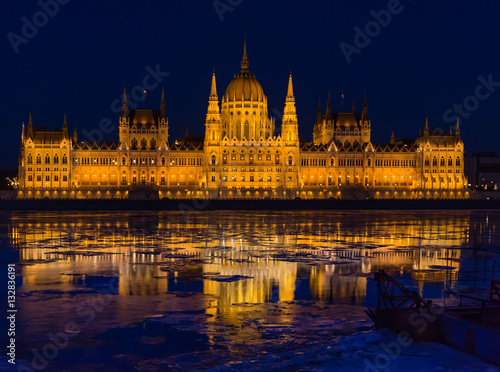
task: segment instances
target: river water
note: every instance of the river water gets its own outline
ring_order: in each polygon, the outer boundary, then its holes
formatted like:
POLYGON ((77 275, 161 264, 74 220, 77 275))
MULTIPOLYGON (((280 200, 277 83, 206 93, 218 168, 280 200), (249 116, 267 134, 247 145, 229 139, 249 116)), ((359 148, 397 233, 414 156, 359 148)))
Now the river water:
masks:
POLYGON ((364 312, 365 307, 376 307, 377 289, 372 273, 383 269, 423 297, 437 300, 443 298, 443 288, 484 286, 492 263, 486 250, 498 252, 500 245, 500 213, 491 211, 341 211, 253 212, 244 211, 192 212, 145 212, 79 212, 1 213, 0 218, 0 248, 5 262, 16 264, 17 360, 27 366, 50 370, 103 370, 160 370, 205 369, 247 358, 301 349, 322 344, 334 338, 372 331, 372 324, 364 312))

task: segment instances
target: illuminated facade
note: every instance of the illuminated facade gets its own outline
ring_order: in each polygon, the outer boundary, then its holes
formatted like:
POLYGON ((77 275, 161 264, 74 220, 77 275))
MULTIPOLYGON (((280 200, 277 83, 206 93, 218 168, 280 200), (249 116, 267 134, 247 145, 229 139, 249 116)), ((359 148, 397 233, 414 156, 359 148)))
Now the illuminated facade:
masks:
POLYGON ((370 143, 371 128, 365 96, 362 112, 357 114, 354 104, 351 112, 332 112, 329 97, 325 115, 319 107, 312 143, 300 140, 291 73, 288 82, 281 133, 276 134, 274 119, 269 117, 267 99, 260 83, 250 71, 245 45, 240 71, 229 84, 220 102, 217 94, 215 74, 213 74, 206 118, 204 137, 186 136, 180 141, 169 141, 169 126, 163 93, 160 110, 129 110, 125 92, 119 126, 119 143, 79 143, 76 131, 70 137, 65 117, 62 129, 52 130, 34 127, 31 118, 23 131, 19 162, 19 198, 132 198, 138 196, 160 198, 269 198, 273 199, 314 198, 468 198, 463 169, 464 148, 458 123, 454 131, 446 132, 437 128, 430 131, 426 122, 424 132, 413 142, 396 141, 393 135, 389 144, 379 145, 370 143))

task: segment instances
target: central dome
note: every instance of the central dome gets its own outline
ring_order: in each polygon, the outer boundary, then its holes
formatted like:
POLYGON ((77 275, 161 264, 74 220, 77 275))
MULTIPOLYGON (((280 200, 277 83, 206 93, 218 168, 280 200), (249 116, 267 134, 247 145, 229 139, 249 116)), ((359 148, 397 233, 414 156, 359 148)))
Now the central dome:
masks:
POLYGON ((247 71, 242 70, 237 74, 233 77, 233 79, 228 86, 225 93, 225 101, 264 101, 264 94, 263 89, 261 85, 254 75, 247 70, 247 71))
POLYGON ((241 63, 241 69, 239 73, 235 75, 226 89, 224 96, 224 102, 235 101, 257 101, 264 102, 265 98, 262 86, 256 78, 248 69, 249 64, 246 52, 246 44, 245 42, 243 57, 241 63))

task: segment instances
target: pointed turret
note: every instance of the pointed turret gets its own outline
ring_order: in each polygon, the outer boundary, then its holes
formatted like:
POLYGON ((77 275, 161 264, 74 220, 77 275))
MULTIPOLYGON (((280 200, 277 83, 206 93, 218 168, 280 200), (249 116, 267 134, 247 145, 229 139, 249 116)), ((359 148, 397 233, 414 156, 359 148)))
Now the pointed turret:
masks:
POLYGON ((293 90, 292 75, 291 70, 290 73, 288 87, 287 94, 287 98, 294 98, 293 90))
POLYGON ((353 99, 352 112, 355 113, 355 99, 353 96, 353 99))
POLYGON ((78 139, 77 133, 77 129, 76 124, 74 128, 73 139, 73 143, 77 143, 78 139))
POLYGON ((460 135, 459 119, 458 117, 457 120, 455 132, 455 136, 459 137, 460 135))
POLYGON ((213 70, 210 93, 206 118, 205 131, 205 146, 210 144, 216 146, 218 141, 221 136, 220 129, 220 113, 219 104, 216 85, 216 81, 215 70, 213 70))
POLYGON ((396 144, 395 143, 395 139, 394 130, 392 130, 391 138, 390 143, 392 145, 396 144))
POLYGON ((166 119, 165 101, 164 94, 164 86, 162 89, 161 106, 160 110, 161 112, 161 117, 162 119, 166 119))
POLYGON ((63 137, 65 138, 69 138, 68 132, 68 128, 66 118, 66 113, 64 114, 63 131, 63 137))
POLYGON ((366 96, 366 92, 365 90, 364 99, 362 114, 361 120, 363 124, 366 121, 368 121, 367 101, 366 96))
POLYGON ((326 119, 327 121, 332 119, 332 115, 331 104, 330 89, 328 92, 328 96, 326 112, 326 119))
POLYGON ((284 114, 282 118, 283 122, 281 132, 283 140, 290 144, 294 143, 298 141, 298 125, 296 111, 294 94, 293 93, 293 87, 292 74, 290 70, 290 72, 287 93, 284 110, 284 114))
POLYGON ((27 137, 29 138, 33 138, 33 127, 31 114, 30 112, 29 117, 28 130, 27 137))
POLYGON ((122 107, 122 118, 126 118, 128 115, 128 109, 127 100, 126 89, 124 85, 124 91, 122 107))
POLYGON ((247 55, 246 46, 246 38, 245 36, 244 43, 244 48, 243 55, 241 63, 241 69, 244 70, 248 70, 249 68, 249 63, 247 55))
POLYGON ((322 120, 322 115, 321 108, 320 99, 319 97, 318 106, 317 113, 316 124, 321 124, 322 120))
POLYGON ((218 102, 218 97, 217 93, 216 84, 215 70, 213 70, 213 74, 212 79, 210 96, 210 100, 217 100, 218 102))
POLYGON ((429 133, 428 119, 426 116, 426 121, 424 131, 424 135, 428 135, 429 133))

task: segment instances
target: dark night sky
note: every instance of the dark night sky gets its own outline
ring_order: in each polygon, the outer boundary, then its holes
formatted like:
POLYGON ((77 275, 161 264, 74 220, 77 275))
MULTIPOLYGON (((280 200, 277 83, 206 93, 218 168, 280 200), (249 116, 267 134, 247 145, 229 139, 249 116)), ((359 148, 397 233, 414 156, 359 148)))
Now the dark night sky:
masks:
MULTIPOLYGON (((211 1, 119 1, 71 0, 32 37, 15 52, 7 36, 9 31, 22 36, 23 16, 30 20, 42 8, 34 1, 11 1, 2 3, 0 72, 2 76, 0 95, 3 114, 0 164, 11 167, 16 166, 21 127, 32 111, 34 124, 60 128, 66 111, 71 134, 76 123, 81 140, 83 129, 94 130, 103 119, 110 119, 116 126, 119 116, 111 108, 112 102, 121 97, 124 84, 130 89, 141 84, 148 66, 170 73, 164 80, 167 114, 169 118, 171 139, 183 137, 188 125, 190 134, 203 135, 212 69, 216 70, 219 98, 235 73, 239 72, 244 36, 246 32, 250 70, 257 75, 268 98, 270 115, 283 110, 289 70, 293 72, 300 136, 311 140, 319 95, 325 109, 327 92, 331 89, 333 110, 339 110, 341 93, 345 94, 344 109, 351 110, 353 95, 360 109, 365 89, 368 96, 369 115, 372 122, 372 142, 388 142, 393 128, 397 137, 416 138, 428 115, 431 128, 439 122, 440 127, 448 129, 450 125, 442 115, 455 104, 469 103, 461 124, 466 152, 497 151, 500 128, 496 116, 500 102, 500 87, 480 88, 481 100, 474 100, 479 75, 500 82, 499 46, 500 24, 500 4, 497 0, 473 1, 445 0, 401 0, 398 11, 360 53, 351 55, 352 62, 348 64, 339 46, 343 41, 354 46, 355 26, 363 29, 374 19, 370 12, 388 9, 388 1, 289 1, 219 0, 224 4, 238 4, 220 18, 211 1)), ((160 86, 148 92, 145 102, 147 108, 159 109, 161 90, 160 86)), ((116 129, 104 137, 110 141, 119 139, 116 129)))

